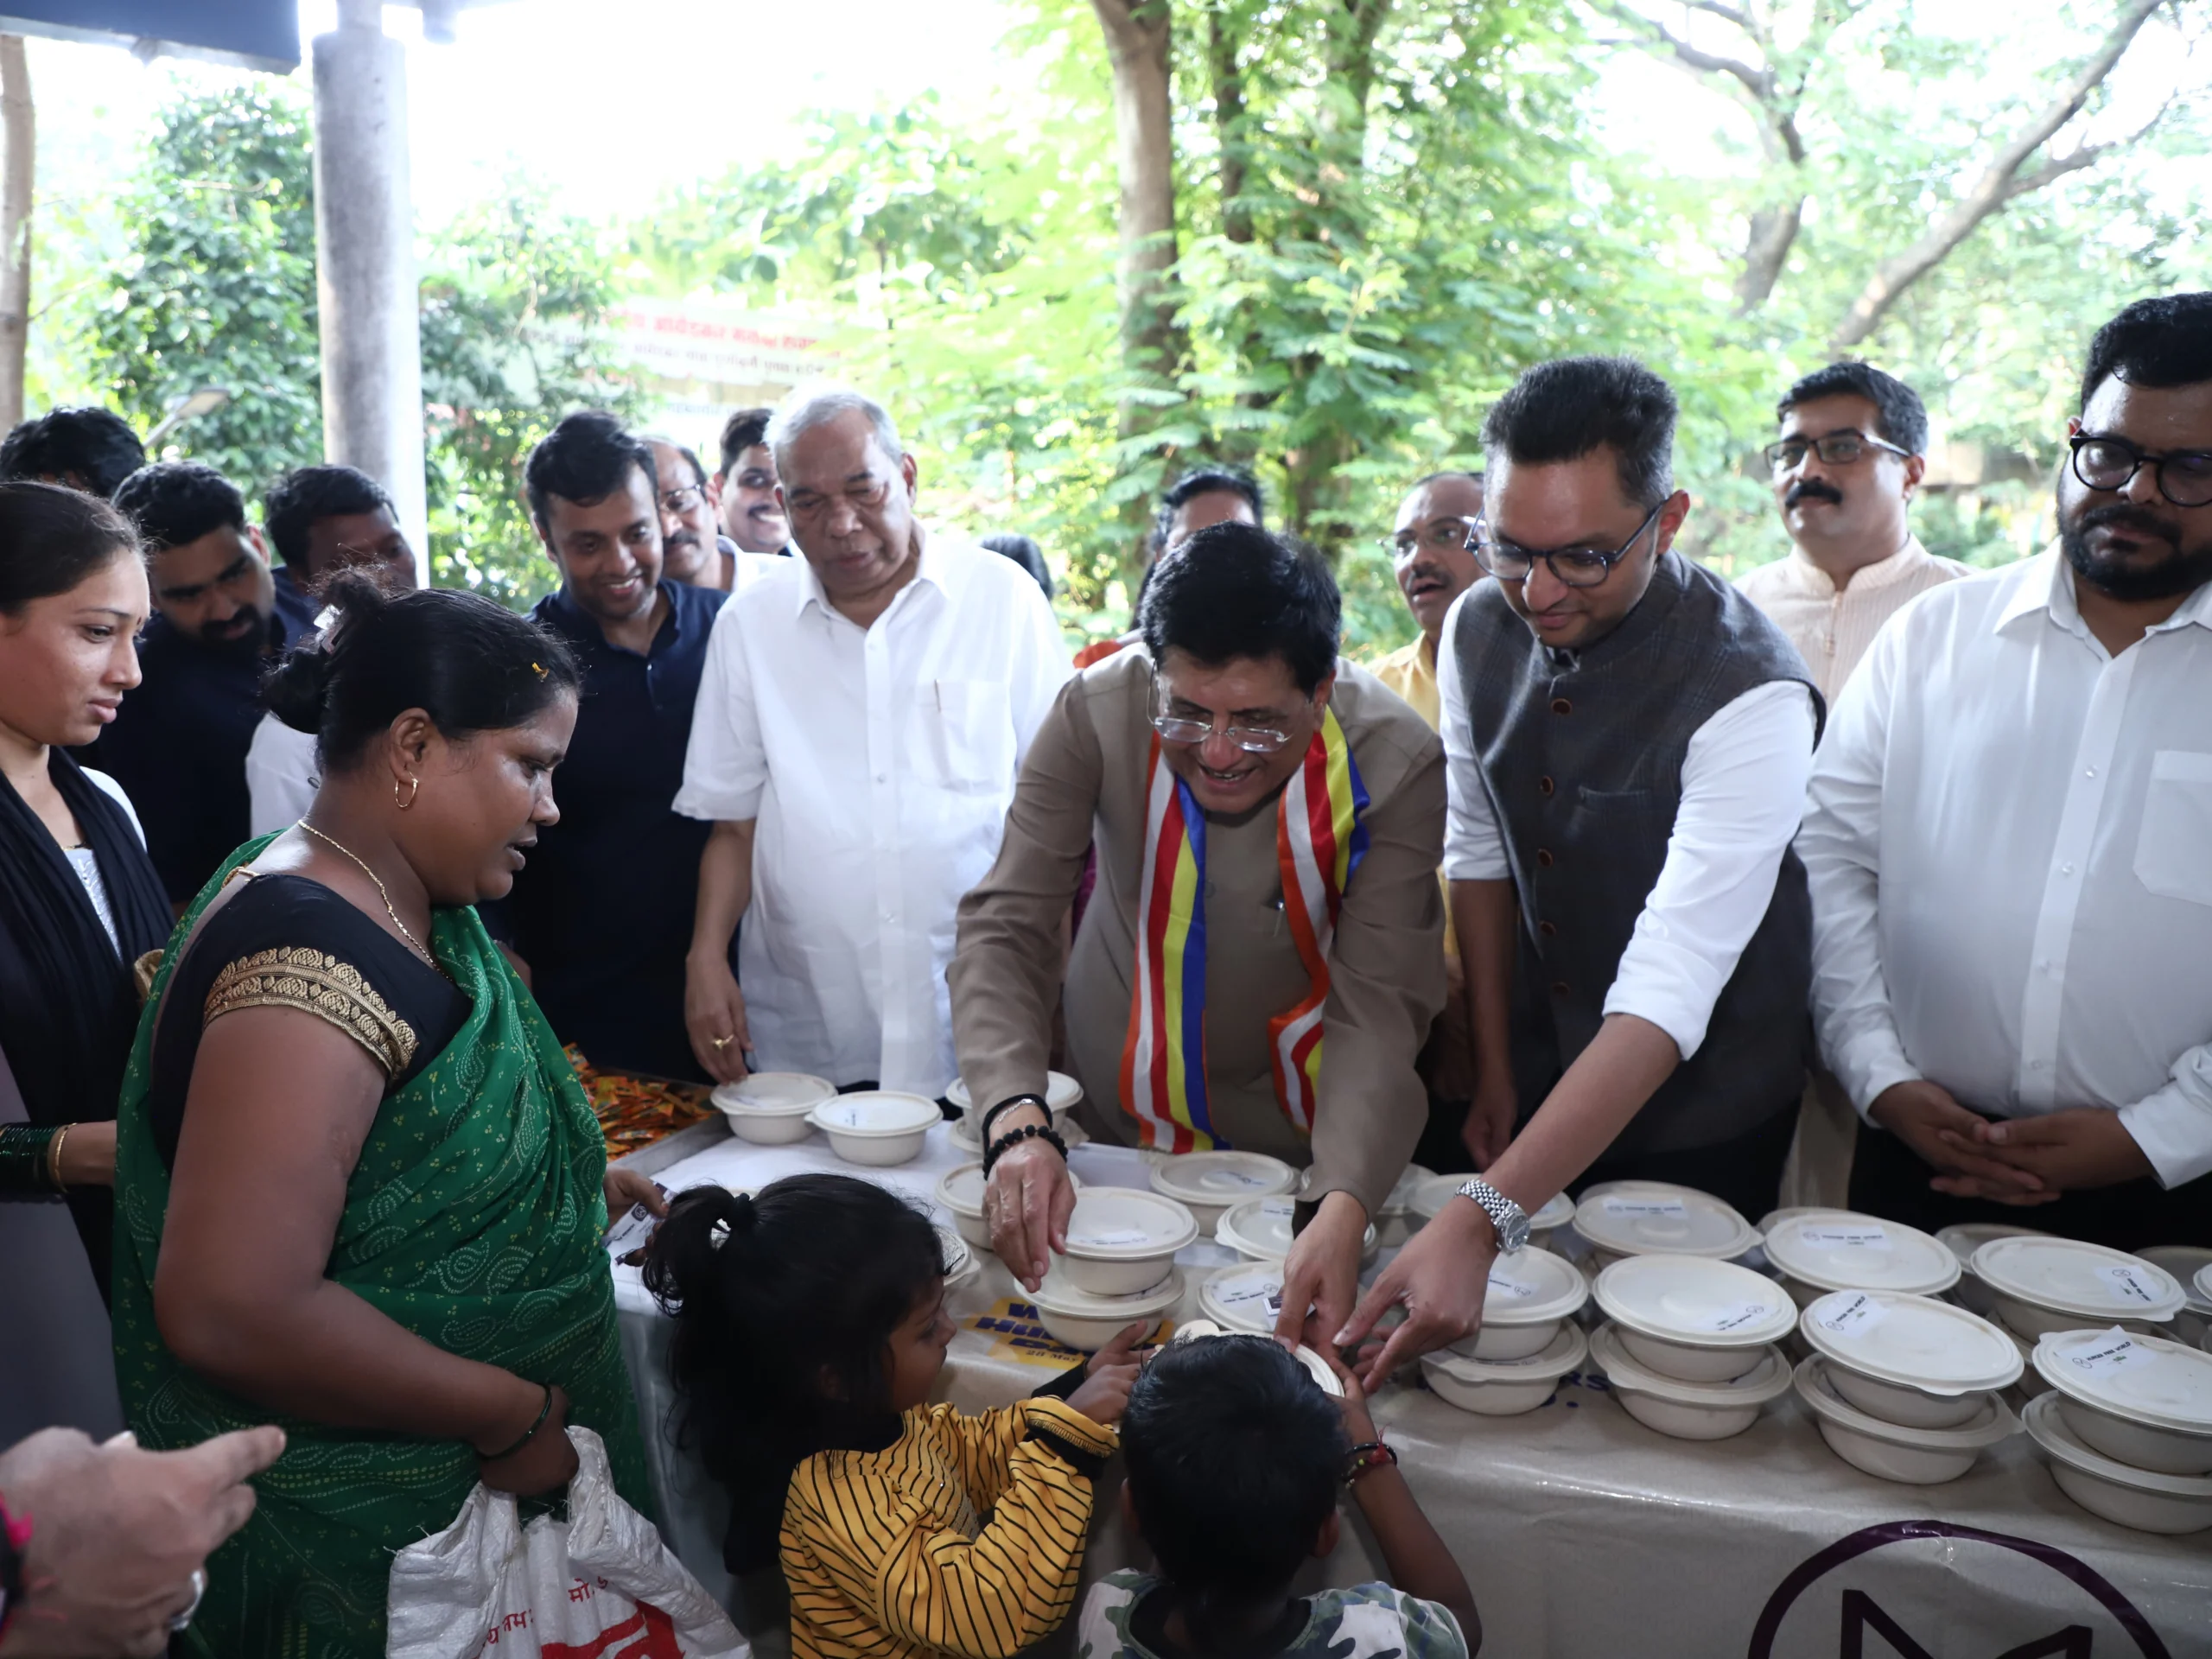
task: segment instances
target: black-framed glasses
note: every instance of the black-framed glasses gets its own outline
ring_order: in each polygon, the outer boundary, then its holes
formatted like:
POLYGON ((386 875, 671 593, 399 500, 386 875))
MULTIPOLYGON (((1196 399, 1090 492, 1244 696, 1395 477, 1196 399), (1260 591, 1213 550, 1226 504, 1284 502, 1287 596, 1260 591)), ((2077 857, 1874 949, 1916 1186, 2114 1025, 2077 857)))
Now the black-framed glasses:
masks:
POLYGON ((1816 439, 1788 438, 1768 446, 1761 452, 1773 473, 1780 475, 1797 470, 1808 453, 1816 454, 1822 462, 1833 466, 1847 466, 1859 461, 1869 448, 1909 458, 1910 451, 1891 443, 1852 429, 1826 435, 1816 439))
POLYGON ((1467 537, 1474 522, 1462 517, 1445 516, 1376 540, 1378 545, 1395 561, 1411 557, 1419 550, 1441 551, 1465 550, 1468 546, 1467 537))
POLYGON ((2146 452, 2120 438, 2080 433, 2070 439, 2072 471, 2082 484, 2095 491, 2115 493, 2126 488, 2144 466, 2152 467, 2157 487, 2167 501, 2179 507, 2192 508, 2212 505, 2212 453, 2190 451, 2146 452))
POLYGON ((1173 705, 1170 691, 1155 671, 1153 678, 1152 706, 1148 718, 1153 728, 1164 741, 1193 744, 1202 743, 1217 733, 1235 747, 1248 753, 1268 753, 1279 752, 1293 740, 1293 732, 1280 728, 1230 725, 1217 728, 1213 720, 1176 716, 1170 712, 1173 705))
POLYGON ((1666 503, 1662 500, 1618 549, 1609 551, 1592 548, 1574 548, 1545 550, 1526 549, 1510 542, 1487 536, 1484 519, 1478 518, 1469 526, 1465 545, 1487 573, 1501 582, 1523 582, 1538 559, 1543 562, 1554 578, 1569 588, 1590 588, 1604 583, 1611 570, 1656 523, 1666 503))
POLYGON ((704 491, 702 486, 694 485, 679 487, 659 495, 658 503, 661 510, 671 514, 689 512, 704 499, 704 491))

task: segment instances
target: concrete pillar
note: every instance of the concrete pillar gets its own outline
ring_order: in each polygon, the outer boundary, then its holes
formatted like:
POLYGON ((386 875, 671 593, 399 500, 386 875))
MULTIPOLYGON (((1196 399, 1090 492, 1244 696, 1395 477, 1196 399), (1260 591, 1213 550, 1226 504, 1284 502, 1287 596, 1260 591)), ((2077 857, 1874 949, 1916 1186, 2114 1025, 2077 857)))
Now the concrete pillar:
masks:
POLYGON ((404 48, 382 33, 380 0, 340 0, 339 28, 312 41, 319 308, 326 458, 365 471, 389 489, 417 557, 419 579, 427 582, 429 555, 417 283, 413 241, 404 48))

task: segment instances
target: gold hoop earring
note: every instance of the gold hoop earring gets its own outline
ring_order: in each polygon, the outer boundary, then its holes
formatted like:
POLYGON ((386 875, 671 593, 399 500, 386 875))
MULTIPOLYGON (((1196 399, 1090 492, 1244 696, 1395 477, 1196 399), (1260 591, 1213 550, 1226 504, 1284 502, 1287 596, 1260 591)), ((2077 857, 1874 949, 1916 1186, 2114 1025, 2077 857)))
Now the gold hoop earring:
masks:
POLYGON ((395 780, 392 791, 396 808, 402 812, 410 809, 419 793, 420 777, 410 777, 405 780, 409 786, 409 792, 404 801, 400 798, 400 780, 395 780))

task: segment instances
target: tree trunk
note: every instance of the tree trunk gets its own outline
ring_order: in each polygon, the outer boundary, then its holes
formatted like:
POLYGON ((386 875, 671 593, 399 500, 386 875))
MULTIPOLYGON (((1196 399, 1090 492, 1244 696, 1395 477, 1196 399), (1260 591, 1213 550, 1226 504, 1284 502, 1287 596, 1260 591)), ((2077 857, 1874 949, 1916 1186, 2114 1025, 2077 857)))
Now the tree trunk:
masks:
POLYGON ((1247 176, 1243 130, 1245 104, 1237 40, 1223 11, 1217 10, 1210 16, 1207 57, 1219 158, 1217 177, 1223 234, 1228 241, 1249 245, 1255 238, 1249 208, 1243 200, 1247 176))
MULTIPOLYGON (((1112 70, 1120 195, 1118 221, 1122 350, 1124 367, 1137 381, 1167 385, 1186 354, 1186 344, 1174 320, 1168 279, 1177 259, 1170 71, 1171 21, 1167 0, 1091 0, 1106 41, 1112 70)), ((1128 436, 1156 423, 1150 404, 1125 398, 1121 413, 1122 430, 1128 436)))
POLYGON ((4 172, 0 174, 0 429, 12 428, 23 418, 31 264, 31 223, 35 178, 35 114, 22 37, 0 35, 0 134, 4 134, 4 172))
POLYGON ((1758 210, 1751 218, 1744 264, 1736 285, 1738 315, 1746 315, 1758 308, 1770 297, 1781 276, 1801 226, 1804 200, 1801 195, 1781 207, 1758 210))

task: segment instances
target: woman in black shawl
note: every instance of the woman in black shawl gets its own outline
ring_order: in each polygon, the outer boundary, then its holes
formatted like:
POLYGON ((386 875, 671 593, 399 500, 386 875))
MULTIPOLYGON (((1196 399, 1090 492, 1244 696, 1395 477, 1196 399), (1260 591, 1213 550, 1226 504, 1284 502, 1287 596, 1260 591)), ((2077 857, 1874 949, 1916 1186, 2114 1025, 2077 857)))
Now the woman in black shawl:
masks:
POLYGON ((133 964, 164 943, 174 919, 127 803, 109 779, 81 769, 65 749, 90 741, 139 679, 134 641, 148 614, 148 582, 135 533, 105 501, 59 486, 17 481, 0 486, 0 1324, 10 1331, 8 1375, 0 1380, 0 1443, 50 1422, 95 1427, 114 1409, 111 1369, 88 1357, 106 1338, 99 1301, 108 1291, 117 1100, 139 1011, 133 964))

